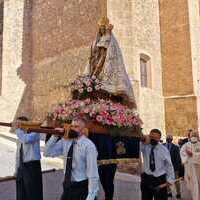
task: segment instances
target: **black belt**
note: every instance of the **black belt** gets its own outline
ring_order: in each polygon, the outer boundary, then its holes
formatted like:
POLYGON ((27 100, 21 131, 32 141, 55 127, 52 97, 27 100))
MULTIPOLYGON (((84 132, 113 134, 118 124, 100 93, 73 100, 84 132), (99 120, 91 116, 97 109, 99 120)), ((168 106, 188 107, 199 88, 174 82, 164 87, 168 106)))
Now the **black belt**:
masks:
POLYGON ((88 180, 87 179, 85 180, 77 182, 73 181, 72 181, 70 185, 72 187, 81 187, 88 186, 88 180))
POLYGON ((144 173, 143 174, 144 176, 150 178, 154 179, 152 178, 156 179, 155 178, 161 179, 160 178, 166 177, 166 174, 163 174, 157 177, 155 176, 144 173))

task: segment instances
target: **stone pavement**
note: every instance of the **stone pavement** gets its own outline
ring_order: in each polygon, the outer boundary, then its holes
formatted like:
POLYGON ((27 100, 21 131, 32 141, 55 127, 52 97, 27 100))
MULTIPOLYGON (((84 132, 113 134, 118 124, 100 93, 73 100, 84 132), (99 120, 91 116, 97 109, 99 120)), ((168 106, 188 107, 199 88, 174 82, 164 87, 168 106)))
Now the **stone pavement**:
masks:
MULTIPOLYGON (((140 180, 138 176, 130 175, 129 174, 117 173, 115 181, 115 196, 114 200, 140 200, 141 198, 140 190, 139 185, 140 180)), ((44 196, 44 200, 59 200, 62 189, 61 185, 62 185, 63 174, 62 170, 58 170, 58 171, 43 175, 44 196)), ((15 182, 13 181, 8 181, 10 182, 0 183, 0 199, 3 200, 15 200, 15 182)), ((104 200, 102 190, 101 190, 98 196, 98 200, 104 200)), ((184 189, 183 192, 184 196, 183 200, 190 200, 184 189)))

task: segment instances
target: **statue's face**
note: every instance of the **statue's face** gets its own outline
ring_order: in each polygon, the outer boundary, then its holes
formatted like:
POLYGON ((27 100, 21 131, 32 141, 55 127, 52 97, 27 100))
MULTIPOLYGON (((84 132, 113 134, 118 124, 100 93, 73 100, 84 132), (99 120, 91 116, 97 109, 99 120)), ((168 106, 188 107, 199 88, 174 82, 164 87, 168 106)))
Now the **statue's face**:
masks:
POLYGON ((99 29, 99 33, 103 35, 106 33, 106 26, 100 26, 99 29))

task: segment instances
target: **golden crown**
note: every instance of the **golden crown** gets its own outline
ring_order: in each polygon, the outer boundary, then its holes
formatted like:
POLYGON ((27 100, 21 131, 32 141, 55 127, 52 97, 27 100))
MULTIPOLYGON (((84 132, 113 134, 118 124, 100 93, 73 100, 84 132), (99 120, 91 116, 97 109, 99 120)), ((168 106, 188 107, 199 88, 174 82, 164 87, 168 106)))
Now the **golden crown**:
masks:
POLYGON ((101 26, 105 26, 109 25, 109 19, 105 16, 104 16, 100 18, 98 22, 98 25, 101 26))

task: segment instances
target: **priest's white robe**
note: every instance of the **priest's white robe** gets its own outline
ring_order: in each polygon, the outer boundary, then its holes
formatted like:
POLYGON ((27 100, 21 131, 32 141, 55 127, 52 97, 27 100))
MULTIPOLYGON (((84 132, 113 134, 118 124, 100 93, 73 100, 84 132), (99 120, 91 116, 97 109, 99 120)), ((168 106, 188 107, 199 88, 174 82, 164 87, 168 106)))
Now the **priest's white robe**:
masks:
POLYGON ((187 187, 191 193, 192 197, 192 200, 200 200, 200 142, 195 143, 187 142, 187 143, 183 145, 180 152, 181 156, 182 162, 184 165, 185 169, 185 173, 184 178, 186 182, 187 187), (186 153, 187 149, 193 153, 193 154, 191 157, 186 153))

